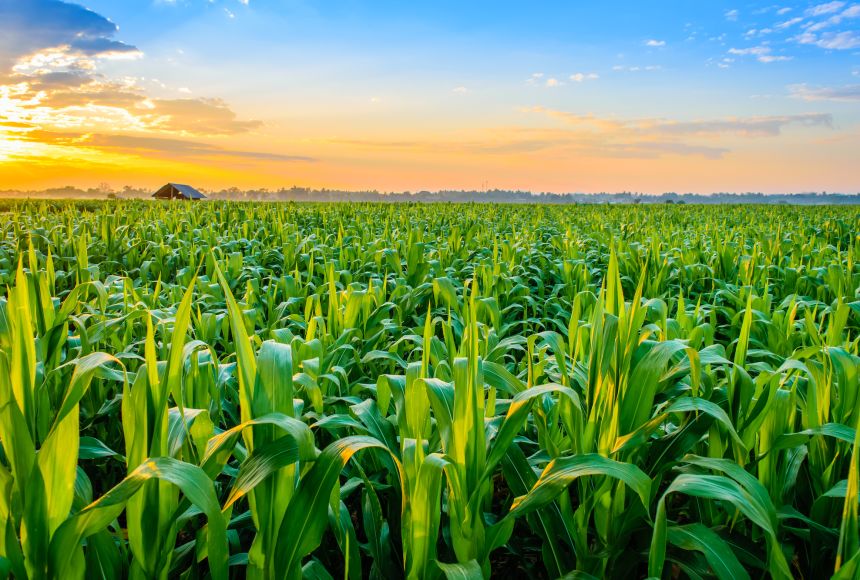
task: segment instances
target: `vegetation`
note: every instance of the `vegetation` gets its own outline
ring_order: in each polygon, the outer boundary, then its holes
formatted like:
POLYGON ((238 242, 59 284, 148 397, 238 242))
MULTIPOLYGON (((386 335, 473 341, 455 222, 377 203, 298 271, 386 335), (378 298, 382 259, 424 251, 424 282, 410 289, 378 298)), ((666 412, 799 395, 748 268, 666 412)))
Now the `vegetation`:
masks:
POLYGON ((860 307, 860 210, 848 207, 552 206, 58 202, 17 202, 4 205, 0 229, 0 460, 0 570, 17 578, 300 578, 472 578, 521 574, 552 578, 722 578, 859 577, 858 451, 860 307))
MULTIPOLYGON (((499 190, 452 190, 381 193, 375 190, 363 191, 350 191, 324 188, 312 189, 294 186, 290 188, 245 190, 235 187, 218 190, 201 189, 210 200, 254 201, 339 202, 458 203, 478 202, 487 203, 545 204, 738 204, 821 205, 860 205, 860 194, 825 192, 766 194, 758 192, 697 194, 668 192, 657 195, 630 192, 608 193, 561 193, 499 190)), ((0 191, 0 197, 36 199, 150 199, 155 190, 128 186, 115 190, 105 183, 96 188, 80 189, 72 186, 35 191, 0 191)))

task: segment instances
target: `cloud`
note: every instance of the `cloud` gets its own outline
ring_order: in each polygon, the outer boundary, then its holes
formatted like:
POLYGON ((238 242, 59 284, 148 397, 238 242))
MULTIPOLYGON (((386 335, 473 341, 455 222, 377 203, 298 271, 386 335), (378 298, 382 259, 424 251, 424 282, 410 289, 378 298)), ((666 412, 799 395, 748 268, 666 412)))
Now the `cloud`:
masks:
POLYGON ((121 154, 160 158, 201 160, 223 158, 286 162, 316 162, 315 158, 274 153, 227 149, 213 144, 162 137, 92 133, 60 132, 53 131, 33 130, 18 136, 19 140, 36 142, 53 146, 81 148, 115 152, 121 154))
POLYGON ((28 0, 24 1, 2 0, 0 4, 0 73, 8 72, 19 59, 47 49, 65 54, 69 59, 88 59, 121 55, 139 55, 140 51, 135 47, 113 39, 118 29, 114 23, 100 15, 79 5, 53 0, 28 0))
POLYGON ((537 85, 543 83, 542 79, 545 77, 544 73, 540 72, 535 72, 526 80, 526 84, 531 85, 537 85))
POLYGON ((778 9, 776 12, 776 14, 781 16, 786 14, 792 11, 792 7, 785 7, 778 9))
POLYGON ((575 73, 568 78, 573 82, 581 83, 587 81, 599 79, 599 75, 595 73, 575 73))
POLYGON ((622 65, 616 65, 612 67, 612 71, 625 72, 658 71, 663 69, 660 65, 648 65, 642 66, 636 65, 632 66, 622 65))
POLYGON ((727 21, 737 21, 739 17, 739 10, 735 9, 732 9, 725 12, 724 15, 727 21))
POLYGON ((699 156, 713 160, 722 158, 726 154, 730 152, 728 148, 698 145, 694 145, 683 143, 661 142, 639 142, 641 143, 625 144, 621 146, 621 151, 626 152, 629 156, 633 156, 641 158, 649 158, 649 153, 651 154, 650 158, 655 158, 667 154, 685 156, 699 156))
POLYGON ((583 115, 539 107, 533 107, 527 112, 540 113, 561 120, 567 124, 607 132, 621 133, 646 137, 665 136, 683 136, 714 137, 727 134, 745 137, 772 137, 779 136, 784 128, 791 126, 832 128, 832 118, 830 114, 815 113, 775 116, 733 117, 721 119, 682 121, 653 118, 623 120, 602 118, 591 115, 583 115))
MULTIPOLYGON (((100 145, 106 145, 105 135, 130 133, 138 134, 138 138, 214 137, 240 134, 255 130, 263 124, 259 121, 241 119, 226 102, 213 98, 186 98, 168 99, 151 97, 144 88, 152 81, 162 89, 171 89, 153 78, 142 85, 143 78, 108 78, 98 70, 100 61, 107 58, 122 58, 142 55, 136 48, 113 39, 117 26, 102 16, 80 6, 51 0, 0 0, 0 62, 6 69, 0 69, 0 100, 4 124, 0 129, 0 141, 8 138, 13 127, 28 127, 24 134, 17 130, 11 138, 20 139, 25 133, 31 144, 39 137, 76 131, 82 134, 103 136, 100 145)), ((210 156, 227 155, 215 145, 208 150, 210 156)), ((185 154, 205 152, 202 145, 194 149, 186 145, 185 154)), ((189 89, 177 87, 178 93, 187 93, 189 89)), ((80 136, 74 146, 81 146, 80 136)), ((54 139, 52 146, 60 146, 54 139)))
POLYGON ((508 128, 484 129, 480 135, 470 138, 462 138, 438 141, 368 140, 329 140, 328 144, 356 148, 402 152, 407 151, 419 152, 425 156, 443 152, 447 153, 454 152, 495 156, 540 154, 550 152, 554 155, 564 157, 603 159, 656 159, 668 156, 695 156, 710 159, 718 159, 728 152, 727 148, 677 142, 640 140, 610 133, 587 132, 576 129, 558 128, 549 129, 516 127, 508 128))
POLYGON ((153 107, 147 117, 152 120, 153 128, 161 130, 200 135, 214 134, 219 135, 227 135, 245 132, 260 127, 262 123, 256 120, 247 121, 238 119, 236 113, 223 101, 219 99, 198 98, 198 99, 151 100, 153 107))
POLYGON ((728 51, 729 54, 741 56, 755 56, 759 62, 767 64, 767 63, 780 62, 792 60, 793 57, 781 55, 773 55, 771 47, 763 45, 752 47, 740 49, 738 48, 730 48, 728 51))
POLYGON ((811 45, 830 50, 848 50, 860 47, 860 34, 853 31, 845 31, 841 32, 830 32, 819 35, 809 32, 805 32, 793 38, 793 40, 801 44, 811 45))
POLYGON ((860 84, 848 85, 837 87, 811 87, 805 84, 799 84, 788 86, 789 92, 792 97, 799 98, 808 101, 829 101, 852 102, 860 102, 860 84))
POLYGON ((707 160, 719 160, 731 152, 730 146, 717 141, 729 138, 777 138, 787 127, 816 128, 831 128, 832 119, 829 115, 815 113, 796 115, 709 119, 688 121, 656 118, 626 119, 602 117, 535 106, 521 109, 523 113, 544 115, 561 123, 559 127, 505 127, 482 129, 479 134, 469 133, 447 139, 395 140, 360 139, 338 139, 326 141, 329 145, 375 150, 419 153, 423 156, 456 153, 497 156, 514 155, 551 154, 554 158, 601 159, 656 159, 675 156, 697 157, 707 160))
POLYGON ((192 157, 197 158, 218 157, 245 158, 255 160, 290 162, 314 162, 314 158, 303 156, 286 155, 275 153, 225 149, 211 144, 170 138, 95 134, 86 137, 82 145, 103 149, 117 149, 127 153, 132 151, 143 155, 154 154, 165 156, 192 157))
POLYGON ((814 17, 830 14, 838 11, 845 6, 845 2, 839 1, 833 1, 814 6, 806 10, 807 15, 814 17))
POLYGON ((854 4, 846 9, 833 14, 826 19, 815 22, 810 22, 804 25, 805 32, 810 33, 818 32, 840 24, 845 20, 852 19, 860 17, 860 4, 854 4))
POLYGON ((710 135, 731 134, 746 137, 772 137, 779 136, 784 128, 792 125, 806 127, 832 127, 832 118, 830 114, 810 113, 804 114, 777 116, 765 116, 681 122, 675 121, 654 121, 650 123, 646 122, 643 126, 652 131, 664 134, 687 135, 710 135))
POLYGON ((545 81, 545 86, 548 88, 552 88, 560 86, 562 84, 558 79, 551 77, 545 81))
POLYGON ((454 93, 461 94, 467 94, 472 91, 466 87, 464 86, 459 86, 452 89, 453 94, 454 93))
POLYGON ((650 47, 664 47, 666 44, 666 42, 662 40, 650 39, 644 43, 644 45, 650 47))
POLYGON ((804 20, 802 17, 795 17, 780 23, 776 23, 775 28, 778 29, 783 30, 798 24, 804 20))

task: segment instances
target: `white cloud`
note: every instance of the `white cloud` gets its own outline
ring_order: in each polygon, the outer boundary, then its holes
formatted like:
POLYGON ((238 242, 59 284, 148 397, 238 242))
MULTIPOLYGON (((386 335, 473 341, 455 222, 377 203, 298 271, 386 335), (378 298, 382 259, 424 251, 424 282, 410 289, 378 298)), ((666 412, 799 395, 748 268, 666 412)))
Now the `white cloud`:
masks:
POLYGON ((666 45, 666 42, 662 40, 650 39, 645 42, 646 47, 647 46, 652 47, 662 47, 666 45))
POLYGON ((820 4, 808 9, 805 13, 811 16, 820 16, 835 13, 845 6, 845 2, 841 1, 833 1, 821 4, 820 4))
POLYGON ((825 33, 820 36, 810 32, 805 32, 793 38, 793 40, 801 44, 814 45, 824 49, 835 50, 847 50, 860 47, 860 34, 853 31, 845 31, 837 33, 833 32, 825 33))
POLYGON ((790 95, 795 98, 799 98, 808 101, 820 101, 824 100, 831 101, 854 102, 860 102, 860 85, 849 85, 837 87, 810 87, 804 83, 797 85, 792 85, 788 87, 790 95))
POLYGON ((855 4, 844 10, 825 19, 817 22, 811 22, 804 26, 804 27, 807 32, 816 32, 832 26, 840 24, 843 20, 856 18, 860 17, 860 4, 855 4))
POLYGON ((740 56, 755 56, 758 61, 766 64, 775 62, 779 62, 791 60, 792 57, 780 55, 773 55, 771 47, 764 45, 760 45, 753 47, 745 48, 741 49, 737 48, 730 48, 728 52, 730 54, 740 56))
POLYGON ((676 139, 693 138, 714 138, 724 135, 735 135, 748 138, 779 137, 789 127, 824 128, 832 128, 832 115, 822 113, 804 113, 806 114, 713 118, 709 119, 681 120, 661 118, 644 118, 626 119, 614 117, 601 117, 551 109, 538 106, 523 110, 527 112, 542 114, 576 127, 580 135, 585 132, 610 134, 629 140, 640 138, 655 140, 671 139, 675 143, 681 143, 676 139))
POLYGON ((733 9, 725 12, 725 18, 729 21, 737 21, 739 16, 739 10, 735 9, 733 9))
POLYGON ((525 82, 529 85, 536 85, 543 78, 544 74, 545 73, 539 72, 535 73, 533 73, 525 82))
POLYGON ((612 67, 613 71, 640 72, 641 71, 655 71, 662 70, 662 67, 659 65, 635 66, 616 65, 612 67))
POLYGON ((774 32, 774 30, 770 28, 763 28, 761 29, 751 29, 746 32, 745 35, 746 38, 752 38, 756 36, 765 36, 774 32))
POLYGON ((756 47, 745 48, 743 49, 732 48, 727 51, 731 54, 740 55, 758 55, 767 54, 771 49, 765 46, 758 46, 756 47))
POLYGON ((178 92, 185 94, 191 94, 192 92, 189 88, 185 87, 180 87, 178 90, 178 92))
POLYGON ((463 86, 459 86, 452 89, 453 94, 454 93, 461 94, 466 94, 470 92, 470 91, 467 87, 463 86))
POLYGON ((782 30, 793 26, 803 21, 803 18, 799 17, 795 17, 775 25, 775 28, 782 30))
POLYGON ((792 7, 785 7, 778 10, 776 11, 777 15, 784 15, 792 11, 792 7))
POLYGON ((840 50, 846 50, 860 47, 860 34, 852 31, 846 31, 838 33, 825 33, 816 43, 817 46, 827 49, 840 50))
POLYGON ((235 14, 232 11, 225 7, 224 10, 224 11, 228 18, 233 19, 235 18, 235 14))
POLYGON ((599 75, 595 73, 575 73, 568 78, 572 81, 579 83, 590 80, 595 80, 599 78, 599 75))
POLYGON ((545 85, 546 87, 551 88, 557 87, 561 85, 560 81, 555 78, 551 77, 546 80, 545 85))
POLYGON ((788 56, 778 55, 762 55, 757 58, 758 61, 766 64, 776 62, 783 62, 792 60, 792 57, 788 56))

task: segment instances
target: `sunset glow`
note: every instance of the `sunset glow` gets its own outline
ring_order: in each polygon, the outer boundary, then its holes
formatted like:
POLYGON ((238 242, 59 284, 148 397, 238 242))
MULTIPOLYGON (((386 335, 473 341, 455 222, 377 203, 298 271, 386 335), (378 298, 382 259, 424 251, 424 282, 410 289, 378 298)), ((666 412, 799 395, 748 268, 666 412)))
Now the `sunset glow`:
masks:
POLYGON ((858 191, 860 135, 860 4, 848 2, 723 3, 617 2, 611 11, 591 3, 553 2, 539 4, 500 2, 411 4, 256 0, 94 0, 84 4, 54 0, 0 1, 0 189, 32 189, 68 185, 158 186, 168 179, 210 187, 288 187, 293 185, 382 191, 499 188, 544 191, 764 191, 858 191))

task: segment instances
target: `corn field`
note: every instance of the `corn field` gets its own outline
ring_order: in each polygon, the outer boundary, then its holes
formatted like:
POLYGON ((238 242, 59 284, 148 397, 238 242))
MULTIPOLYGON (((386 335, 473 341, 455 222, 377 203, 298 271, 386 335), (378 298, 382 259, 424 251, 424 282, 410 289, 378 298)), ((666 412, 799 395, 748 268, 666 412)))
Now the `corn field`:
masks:
POLYGON ((845 207, 547 206, 101 202, 19 202, 0 205, 0 570, 14 578, 508 578, 859 578, 860 570, 858 418, 860 414, 860 209, 845 207))

